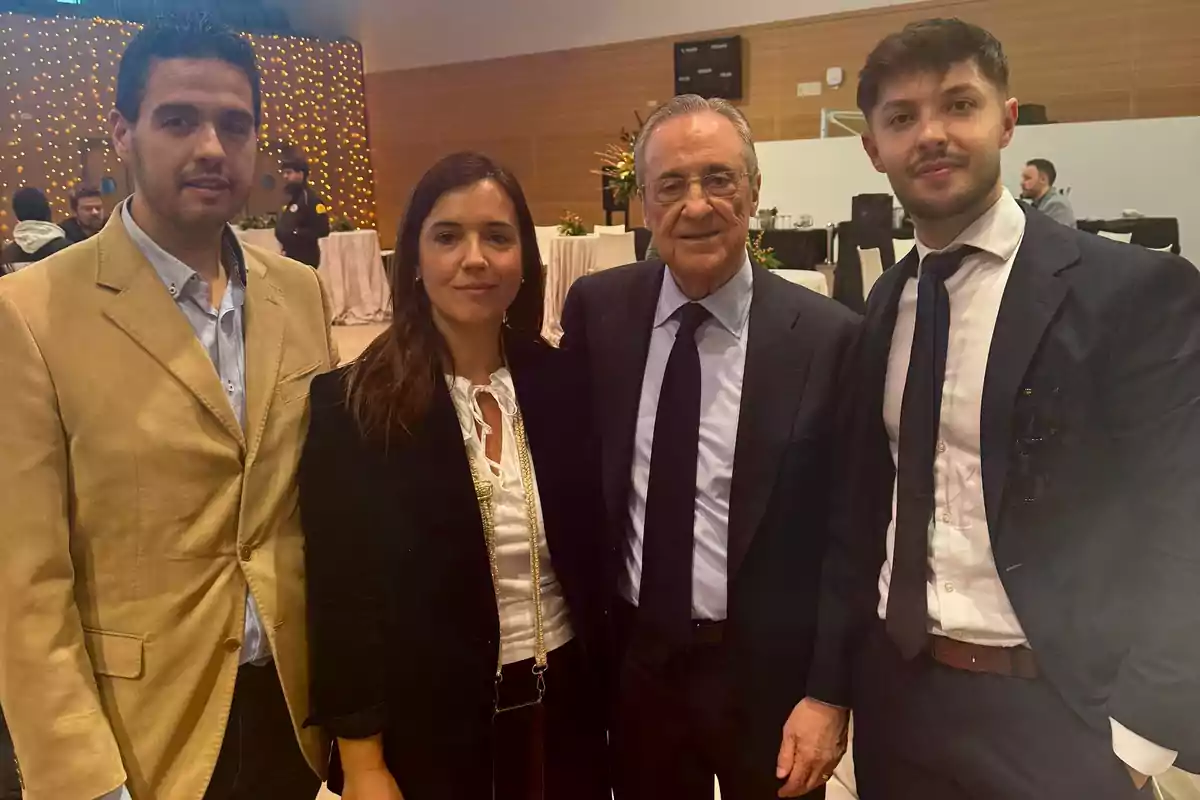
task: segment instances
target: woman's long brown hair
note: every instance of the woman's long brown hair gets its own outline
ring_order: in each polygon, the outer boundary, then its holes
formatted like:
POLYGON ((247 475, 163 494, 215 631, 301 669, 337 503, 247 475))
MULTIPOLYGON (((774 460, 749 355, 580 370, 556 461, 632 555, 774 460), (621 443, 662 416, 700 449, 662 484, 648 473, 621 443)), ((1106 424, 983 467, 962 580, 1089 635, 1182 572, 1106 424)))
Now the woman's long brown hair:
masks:
POLYGON ((532 216, 520 184, 509 171, 480 153, 464 152, 445 157, 430 168, 416 185, 399 229, 397 246, 389 272, 394 317, 392 323, 349 368, 346 385, 348 406, 364 436, 388 440, 393 433, 412 430, 427 413, 437 382, 451 365, 448 348, 434 324, 429 298, 419 277, 421 230, 439 199, 448 192, 491 179, 507 194, 515 209, 521 250, 523 282, 506 316, 506 337, 540 341, 543 315, 542 266, 532 216))

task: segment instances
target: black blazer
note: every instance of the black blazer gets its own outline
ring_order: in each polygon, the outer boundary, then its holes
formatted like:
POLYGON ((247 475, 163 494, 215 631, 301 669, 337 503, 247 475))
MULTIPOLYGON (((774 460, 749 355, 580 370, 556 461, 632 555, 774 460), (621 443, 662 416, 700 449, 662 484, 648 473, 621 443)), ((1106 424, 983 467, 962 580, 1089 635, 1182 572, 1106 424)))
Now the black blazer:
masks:
MULTIPOLYGON (((1200 273, 1184 259, 1114 242, 1060 225, 1037 211, 1027 211, 1027 227, 1003 297, 986 370, 981 421, 982 477, 991 542, 1000 577, 1046 677, 1081 716, 1107 736, 1110 716, 1149 740, 1180 752, 1179 765, 1200 768, 1200 467, 1200 273)), ((862 341, 860 393, 851 437, 853 457, 840 494, 838 520, 828 558, 818 659, 827 693, 846 699, 854 649, 876 612, 895 474, 882 415, 886 371, 900 295, 916 252, 880 278, 869 300, 862 341)))
MULTIPOLYGON (((840 376, 858 331, 859 318, 839 304, 755 266, 729 521, 729 574, 728 661, 746 768, 772 777, 783 725, 795 704, 805 696, 809 661, 816 625, 819 572, 828 534, 831 457, 840 447, 834 435, 840 376)), ((609 562, 605 573, 610 595, 615 595, 624 552, 637 414, 655 310, 666 270, 662 261, 638 263, 583 278, 572 286, 563 312, 564 349, 581 362, 590 377, 595 419, 601 446, 608 525, 609 562)))
MULTIPOLYGON (((458 419, 445 384, 439 381, 426 419, 408 435, 394 435, 387 450, 380 441, 363 439, 344 402, 344 369, 313 380, 311 424, 299 471, 300 507, 305 531, 312 674, 312 720, 337 737, 360 738, 383 732, 386 760, 406 798, 443 800, 488 797, 491 790, 491 716, 499 640, 499 621, 479 510, 458 419)), ((594 644, 603 640, 603 606, 593 585, 602 514, 596 461, 589 459, 586 407, 575 401, 583 396, 560 354, 547 345, 508 341, 507 352, 535 469, 552 563, 567 601, 572 624, 588 658, 601 658, 594 644)), ((335 750, 331 784, 341 783, 335 750)))

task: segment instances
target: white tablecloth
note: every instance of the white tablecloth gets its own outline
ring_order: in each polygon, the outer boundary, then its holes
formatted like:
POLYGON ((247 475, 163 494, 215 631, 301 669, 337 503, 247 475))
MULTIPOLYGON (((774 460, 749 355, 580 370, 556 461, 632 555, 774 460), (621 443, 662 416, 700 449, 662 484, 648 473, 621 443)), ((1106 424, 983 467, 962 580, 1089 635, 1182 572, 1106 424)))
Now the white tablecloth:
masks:
POLYGON ((791 282, 802 286, 825 296, 831 296, 831 290, 826 275, 816 270, 786 269, 776 269, 775 274, 791 282))
POLYGON ((561 316, 562 308, 571 285, 577 280, 594 270, 598 235, 593 234, 584 236, 561 236, 549 240, 549 253, 544 255, 547 264, 546 285, 544 301, 544 315, 543 336, 552 343, 557 343, 562 337, 561 316))
POLYGON ((275 231, 272 229, 262 229, 248 230, 234 229, 240 240, 245 243, 253 245, 277 254, 282 254, 282 248, 275 236, 275 231))
POLYGON ((351 325, 384 322, 391 319, 390 294, 377 233, 373 230, 334 233, 320 241, 321 261, 319 272, 331 300, 334 324, 351 325))

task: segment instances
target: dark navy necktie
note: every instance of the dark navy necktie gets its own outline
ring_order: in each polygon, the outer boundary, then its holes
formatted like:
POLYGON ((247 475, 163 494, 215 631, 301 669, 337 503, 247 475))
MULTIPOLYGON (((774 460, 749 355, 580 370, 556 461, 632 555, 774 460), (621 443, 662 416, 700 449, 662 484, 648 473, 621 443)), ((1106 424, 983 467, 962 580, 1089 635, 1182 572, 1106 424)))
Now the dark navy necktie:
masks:
POLYGON ((897 515, 885 628, 905 659, 912 659, 925 648, 928 638, 927 586, 930 526, 935 508, 934 472, 950 326, 950 303, 945 281, 961 268, 963 260, 978 249, 971 247, 961 247, 949 252, 928 255, 921 264, 914 335, 902 404, 897 465, 897 515))
POLYGON ((684 642, 690 631, 692 603, 692 574, 698 446, 701 403, 701 373, 696 337, 697 329, 711 314, 698 303, 688 303, 678 312, 680 323, 664 373, 654 426, 643 538, 643 557, 639 604, 639 622, 647 625, 671 642, 684 642))

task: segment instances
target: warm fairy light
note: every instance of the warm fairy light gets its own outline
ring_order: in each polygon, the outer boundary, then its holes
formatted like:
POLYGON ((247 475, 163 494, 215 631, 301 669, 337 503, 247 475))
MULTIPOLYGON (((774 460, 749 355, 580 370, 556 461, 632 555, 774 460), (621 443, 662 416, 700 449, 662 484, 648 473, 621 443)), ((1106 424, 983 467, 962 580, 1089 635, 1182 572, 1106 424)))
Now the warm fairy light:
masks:
MULTIPOLYGON (((141 24, 121 20, 35 17, 0 11, 0 204, 6 207, 13 191, 27 184, 46 190, 57 218, 69 215, 69 193, 79 180, 88 151, 97 152, 104 175, 117 175, 123 170, 110 144, 107 117, 115 101, 115 82, 120 55, 141 24)), ((334 215, 346 217, 359 228, 375 227, 374 182, 366 136, 361 54, 357 43, 319 41, 297 37, 246 34, 256 49, 263 83, 263 124, 260 136, 260 161, 280 158, 286 144, 299 148, 311 162, 313 187, 331 204, 334 215)), ((0 213, 0 236, 10 233, 6 214, 0 213)))

